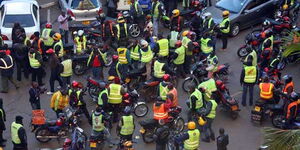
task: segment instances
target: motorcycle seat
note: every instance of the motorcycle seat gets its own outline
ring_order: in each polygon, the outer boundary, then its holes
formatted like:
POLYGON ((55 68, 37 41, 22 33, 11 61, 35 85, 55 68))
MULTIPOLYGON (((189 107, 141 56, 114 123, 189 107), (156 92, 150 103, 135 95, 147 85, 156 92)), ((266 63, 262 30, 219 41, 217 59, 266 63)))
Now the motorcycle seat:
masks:
POLYGON ((183 16, 191 13, 195 11, 192 9, 186 9, 188 10, 183 10, 180 12, 180 16, 183 16))
POLYGON ((56 124, 56 120, 50 120, 52 121, 48 121, 45 123, 49 126, 55 126, 56 124))
POLYGON ((156 126, 158 122, 153 119, 146 119, 148 120, 143 120, 139 122, 140 125, 145 128, 154 128, 156 126))
POLYGON ((81 60, 85 60, 89 58, 89 55, 87 54, 83 54, 81 55, 75 55, 73 56, 73 60, 79 60, 77 61, 81 60))

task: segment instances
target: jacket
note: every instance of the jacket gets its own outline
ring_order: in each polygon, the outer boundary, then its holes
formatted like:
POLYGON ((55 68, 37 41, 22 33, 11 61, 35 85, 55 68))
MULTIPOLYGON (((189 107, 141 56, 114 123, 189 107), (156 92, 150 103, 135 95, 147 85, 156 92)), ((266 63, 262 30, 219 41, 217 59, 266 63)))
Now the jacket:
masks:
POLYGON ((64 96, 62 95, 60 91, 58 91, 54 93, 51 99, 50 106, 52 109, 55 109, 55 102, 58 97, 59 99, 58 107, 57 109, 61 110, 65 108, 69 103, 69 97, 68 95, 64 96))
POLYGON ((6 115, 5 111, 1 105, 0 108, 1 109, 3 110, 1 111, 0 112, 0 130, 6 130, 5 122, 6 120, 6 115), (2 113, 3 111, 3 115, 2 113))
POLYGON ((227 134, 226 135, 222 135, 218 136, 216 140, 217 142, 217 150, 227 150, 227 146, 229 143, 229 138, 227 134))
POLYGON ((14 68, 14 63, 11 56, 9 55, 5 55, 2 59, 1 57, 0 64, 1 76, 8 77, 12 77, 14 68))

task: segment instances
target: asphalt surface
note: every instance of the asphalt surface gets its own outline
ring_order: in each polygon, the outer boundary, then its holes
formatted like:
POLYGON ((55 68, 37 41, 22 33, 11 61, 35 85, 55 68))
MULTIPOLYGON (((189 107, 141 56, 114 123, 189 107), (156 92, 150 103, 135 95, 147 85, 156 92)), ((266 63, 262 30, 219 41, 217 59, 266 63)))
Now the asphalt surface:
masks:
MULTIPOLYGON (((222 126, 229 135, 229 143, 228 150, 257 150, 259 146, 263 143, 263 138, 261 130, 263 126, 270 126, 270 120, 266 120, 262 126, 255 126, 250 121, 250 115, 251 107, 247 106, 248 107, 242 107, 239 116, 236 120, 232 120, 227 113, 219 110, 217 112, 217 116, 213 124, 213 128, 217 136, 218 134, 218 129, 222 126)), ((4 99, 4 108, 7 114, 6 129, 3 136, 8 139, 5 150, 12 150, 12 145, 10 135, 10 124, 13 122, 16 115, 22 115, 24 118, 24 126, 27 132, 29 150, 38 150, 41 148, 57 148, 61 147, 63 143, 63 139, 59 140, 52 140, 47 144, 40 143, 35 139, 34 134, 30 132, 29 125, 31 117, 31 107, 29 101, 29 96, 28 92, 30 85, 30 81, 22 79, 21 86, 17 91, 11 84, 10 89, 8 94, 0 94, 0 97, 4 99)), ((250 29, 243 31, 236 37, 229 39, 228 48, 225 52, 219 50, 222 44, 218 40, 216 53, 219 58, 220 64, 229 63, 230 65, 229 83, 227 85, 232 95, 239 101, 241 101, 241 96, 242 88, 239 83, 240 74, 242 67, 239 59, 236 54, 237 48, 243 44, 245 35, 250 32, 250 29)), ((300 87, 300 81, 296 79, 300 77, 300 67, 296 64, 291 64, 283 71, 283 75, 287 73, 291 74, 294 77, 296 89, 300 87)), ((46 110, 46 115, 49 120, 55 119, 55 113, 49 108, 51 96, 44 94, 41 97, 41 108, 46 110)), ((181 88, 182 79, 180 80, 177 88, 179 95, 179 103, 183 108, 182 116, 186 121, 187 112, 187 108, 184 101, 189 97, 181 88)), ((151 150, 155 149, 155 144, 145 144, 140 138, 135 145, 135 149, 140 150, 142 149, 147 150, 151 150)), ((54 29, 58 30, 58 26, 56 22, 56 19, 60 12, 57 6, 50 8, 51 12, 51 22, 54 23, 54 29)), ((203 150, 216 150, 216 143, 214 142, 209 143, 201 142, 199 147, 203 150)), ((82 81, 86 85, 86 77, 92 73, 91 71, 80 77, 73 75, 72 80, 82 81)), ((87 94, 85 97, 89 111, 95 109, 95 105, 87 94)), ((42 23, 46 21, 47 10, 44 9, 40 11, 42 23)), ((91 128, 86 122, 81 126, 89 136, 91 128)), ((49 90, 49 72, 47 69, 47 75, 43 80, 49 90)), ((254 93, 254 99, 258 99, 258 88, 256 85, 254 93)), ((140 135, 138 132, 140 126, 136 123, 136 130, 134 136, 140 135)), ((41 5, 48 2, 51 0, 38 0, 41 5)), ((117 138, 115 135, 115 126, 112 131, 113 136, 117 142, 117 138)), ((147 118, 152 117, 151 113, 147 117, 135 119, 138 120, 136 121, 147 118)), ((107 69, 105 69, 105 74, 107 74, 107 69)), ((57 82, 55 86, 59 86, 57 82)), ((151 110, 151 106, 149 103, 150 108, 151 110)))

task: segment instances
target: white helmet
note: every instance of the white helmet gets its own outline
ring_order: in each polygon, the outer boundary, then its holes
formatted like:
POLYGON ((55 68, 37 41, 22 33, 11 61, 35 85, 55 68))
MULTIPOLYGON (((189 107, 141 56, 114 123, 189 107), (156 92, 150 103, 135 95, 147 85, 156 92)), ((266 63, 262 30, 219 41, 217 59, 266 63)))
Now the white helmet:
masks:
POLYGON ((78 32, 78 36, 82 36, 84 32, 83 30, 79 30, 78 32))
POLYGON ((209 12, 207 12, 203 14, 205 18, 211 18, 212 14, 209 12))
POLYGON ((78 33, 79 32, 75 31, 74 30, 73 35, 77 35, 78 33))
POLYGON ((143 46, 143 48, 148 46, 148 42, 147 41, 142 39, 140 42, 142 48, 143 46))

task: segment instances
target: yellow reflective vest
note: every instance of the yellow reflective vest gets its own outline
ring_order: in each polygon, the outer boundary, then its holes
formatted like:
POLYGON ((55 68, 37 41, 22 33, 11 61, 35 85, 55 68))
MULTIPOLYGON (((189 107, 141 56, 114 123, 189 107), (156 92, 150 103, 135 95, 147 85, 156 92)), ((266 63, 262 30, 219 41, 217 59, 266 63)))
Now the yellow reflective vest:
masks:
POLYGON ((121 89, 121 85, 119 84, 112 83, 111 85, 110 83, 109 90, 108 99, 108 103, 113 104, 120 104, 122 101, 121 89))
POLYGON ((245 83, 255 83, 256 81, 257 71, 256 66, 244 66, 245 73, 244 80, 245 83))
POLYGON ((72 76, 73 71, 72 70, 72 60, 70 59, 66 59, 68 60, 64 60, 61 64, 63 65, 63 72, 59 75, 63 77, 67 77, 72 76))
POLYGON ((31 67, 34 68, 39 68, 41 65, 39 61, 35 58, 36 54, 34 52, 33 54, 29 53, 28 52, 29 62, 31 67))
POLYGON ((199 148, 200 140, 200 131, 197 129, 193 129, 195 130, 190 130, 188 131, 189 139, 185 140, 184 143, 184 149, 187 150, 195 150, 199 148))
POLYGON ((162 39, 157 41, 159 48, 159 55, 162 56, 168 56, 169 52, 169 43, 167 39, 162 39))
POLYGON ((165 71, 163 71, 163 67, 165 64, 166 63, 162 63, 156 60, 154 63, 154 77, 158 78, 162 78, 165 73, 165 71))

